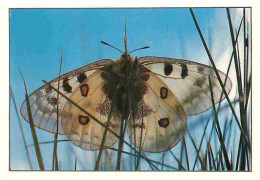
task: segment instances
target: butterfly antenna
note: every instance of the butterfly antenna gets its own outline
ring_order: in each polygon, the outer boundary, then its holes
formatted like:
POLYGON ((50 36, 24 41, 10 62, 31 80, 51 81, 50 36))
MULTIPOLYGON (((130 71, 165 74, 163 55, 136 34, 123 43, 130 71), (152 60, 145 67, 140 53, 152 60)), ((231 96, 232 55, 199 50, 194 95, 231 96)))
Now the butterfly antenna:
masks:
POLYGON ((103 41, 101 41, 101 43, 111 47, 117 50, 123 54, 123 52, 119 49, 110 44, 107 43, 103 41))
POLYGON ((127 47, 127 29, 126 31, 127 27, 127 24, 126 26, 127 22, 125 19, 125 32, 124 37, 125 49, 125 53, 128 54, 127 47))
POLYGON ((135 51, 145 49, 150 48, 150 46, 147 46, 140 48, 130 51, 129 54, 135 51))

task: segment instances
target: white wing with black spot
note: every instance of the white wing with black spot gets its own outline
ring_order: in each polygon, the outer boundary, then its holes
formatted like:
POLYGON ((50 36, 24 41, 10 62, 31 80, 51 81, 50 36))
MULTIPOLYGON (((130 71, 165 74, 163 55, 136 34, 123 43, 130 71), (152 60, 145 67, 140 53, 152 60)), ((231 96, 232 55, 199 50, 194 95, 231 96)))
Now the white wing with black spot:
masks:
POLYGON ((139 115, 135 117, 135 122, 134 124, 132 115, 128 121, 128 126, 127 131, 131 141, 135 146, 139 148, 143 151, 157 153, 166 151, 172 148, 183 138, 186 131, 187 125, 186 116, 184 110, 172 91, 168 88, 166 84, 152 72, 148 72, 149 78, 147 81, 147 91, 144 96, 142 104, 139 108, 139 115), (141 114, 140 112, 141 107, 141 114))
MULTIPOLYGON (((56 133, 57 123, 57 93, 51 89, 46 84, 33 92, 29 96, 30 105, 31 105, 32 114, 34 121, 34 125, 39 128, 47 131, 52 133, 56 133)), ((60 85, 60 91, 69 97, 73 91, 80 85, 80 81, 89 76, 93 73, 98 69, 102 68, 104 65, 108 64, 113 60, 106 59, 100 60, 82 67, 65 74, 61 76, 60 85)), ((24 101, 20 109, 22 117, 28 122, 28 118, 26 101, 24 101)), ((59 96, 59 113, 61 114, 65 105, 67 100, 61 96, 59 96)), ((58 88, 58 78, 56 78, 49 83, 56 88, 58 88)), ((58 134, 65 134, 59 119, 59 125, 58 134)))
MULTIPOLYGON (((209 80, 208 76, 210 76, 214 98, 217 103, 223 100, 226 97, 224 96, 220 100, 222 89, 218 80, 212 67, 202 64, 186 60, 168 58, 162 57, 158 57, 148 56, 139 58, 140 63, 157 75, 171 90, 177 98, 182 106, 184 110, 186 115, 189 116, 201 113, 209 109, 212 105, 209 84, 209 80)), ((232 87, 232 83, 230 79, 222 72, 218 71, 222 81, 224 83, 226 78, 226 84, 225 89, 228 94, 232 87)))

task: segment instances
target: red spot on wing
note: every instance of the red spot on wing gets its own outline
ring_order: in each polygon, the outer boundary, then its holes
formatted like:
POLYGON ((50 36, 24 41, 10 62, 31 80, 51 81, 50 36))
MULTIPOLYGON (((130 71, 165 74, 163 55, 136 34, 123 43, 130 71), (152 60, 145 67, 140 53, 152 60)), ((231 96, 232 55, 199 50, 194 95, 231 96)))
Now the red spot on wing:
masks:
POLYGON ((160 127, 166 128, 169 124, 170 123, 168 118, 163 118, 159 120, 158 123, 160 127))
POLYGON ((80 86, 81 95, 83 96, 87 96, 89 91, 89 86, 86 84, 84 84, 80 86))
POLYGON ((160 90, 160 96, 162 99, 166 99, 168 95, 168 89, 164 87, 161 87, 160 90))
POLYGON ((81 125, 85 125, 89 123, 90 119, 88 116, 84 116, 80 115, 78 118, 79 122, 81 125))

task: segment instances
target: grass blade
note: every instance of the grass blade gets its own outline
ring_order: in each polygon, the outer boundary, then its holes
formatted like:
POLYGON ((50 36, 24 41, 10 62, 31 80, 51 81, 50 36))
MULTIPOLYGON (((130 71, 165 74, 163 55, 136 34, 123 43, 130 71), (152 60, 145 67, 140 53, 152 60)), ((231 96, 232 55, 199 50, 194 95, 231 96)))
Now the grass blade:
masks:
POLYGON ((219 123, 218 118, 217 112, 215 106, 214 95, 212 89, 211 80, 209 75, 209 84, 210 90, 212 101, 213 108, 215 119, 216 124, 218 133, 219 140, 221 145, 221 148, 223 152, 226 165, 227 169, 230 170, 231 170, 231 166, 229 161, 227 152, 224 141, 221 130, 219 123))
MULTIPOLYGON (((178 168, 171 166, 167 164, 156 161, 148 158, 144 156, 140 156, 133 153, 128 152, 124 151, 121 152, 129 155, 135 157, 141 158, 147 161, 149 165, 154 166, 152 167, 156 167, 152 164, 152 162, 157 164, 162 165, 166 167, 170 168, 174 170, 178 170, 178 168)), ((43 145, 53 143, 55 142, 53 141, 44 141, 46 142, 41 142, 38 144, 43 145)), ((110 147, 104 147, 110 150, 117 151, 118 153, 118 149, 117 149, 110 147)), ((70 142, 70 140, 66 139, 64 140, 58 140, 58 142, 70 142)), ((32 144, 30 145, 27 146, 30 147, 34 145, 32 144)), ((159 170, 158 167, 157 170, 159 170)), ((78 159, 77 160, 78 162, 78 159)))
POLYGON ((20 129, 21 129, 22 137, 25 148, 28 161, 29 165, 31 170, 33 170, 32 163, 30 157, 29 150, 28 152, 27 143, 25 137, 24 131, 22 125, 21 118, 20 120, 19 112, 18 110, 16 101, 14 95, 11 84, 10 87, 11 96, 14 104, 14 105, 18 120, 20 129))
POLYGON ((74 167, 76 168, 74 168, 76 172, 77 168, 77 157, 76 155, 75 162, 75 166, 74 167))
POLYGON ((230 153, 231 155, 231 159, 230 161, 231 163, 230 162, 232 170, 233 170, 233 162, 232 149, 230 153))
POLYGON ((245 17, 246 19, 245 14, 245 8, 243 8, 243 27, 244 31, 243 36, 244 42, 243 40, 244 45, 243 43, 244 47, 244 84, 245 94, 247 94, 247 78, 248 78, 247 76, 248 72, 247 74, 248 69, 246 68, 248 68, 247 64, 248 66, 247 60, 249 60, 245 57, 247 57, 247 44, 248 44, 246 36, 246 24, 245 17))
POLYGON ((99 165, 101 158, 102 152, 104 147, 107 134, 108 129, 110 122, 110 120, 112 116, 112 112, 114 108, 114 104, 112 100, 111 110, 109 114, 107 122, 104 133, 102 139, 101 145, 100 145, 98 157, 95 165, 95 170, 98 170, 99 169, 99 165))
POLYGON ((220 160, 218 154, 217 155, 217 169, 215 170, 220 171, 220 160))
MULTIPOLYGON (((197 155, 198 158, 202 169, 202 167, 204 167, 203 161, 201 155, 200 156, 200 151, 198 149, 194 139, 192 137, 190 133, 189 132, 188 130, 187 132, 189 136, 196 151, 197 155)), ((192 169, 195 170, 195 169, 196 168, 192 169)))
POLYGON ((248 170, 247 168, 248 172, 251 168, 250 165, 250 161, 249 157, 250 159, 249 152, 247 150, 246 153, 247 166, 248 170))
POLYGON ((206 43, 199 26, 195 16, 191 7, 190 10, 192 16, 197 29, 204 46, 211 63, 218 80, 221 86, 222 90, 224 93, 225 97, 227 100, 233 114, 235 118, 237 124, 240 130, 244 136, 246 140, 246 143, 249 144, 248 138, 247 137, 245 133, 241 127, 241 126, 235 111, 229 98, 222 81, 219 74, 212 57, 210 53, 206 43))
POLYGON ((33 120, 32 115, 30 104, 27 88, 22 72, 19 70, 23 80, 25 88, 26 93, 25 95, 27 107, 29 123, 30 125, 32 135, 35 149, 38 161, 39 166, 41 170, 45 170, 42 158, 40 149, 37 136, 35 129, 33 120))
MULTIPOLYGON (((54 162, 55 164, 55 170, 59 170, 58 163, 57 148, 58 131, 59 127, 58 124, 59 126, 59 95, 57 92, 57 118, 56 127, 56 131, 54 139, 53 157, 53 162, 52 166, 53 164, 52 168, 54 171, 54 162)), ((63 55, 63 51, 62 53, 60 63, 59 71, 58 84, 58 90, 60 89, 60 85, 61 71, 62 63, 63 55)))
MULTIPOLYGON (((142 145, 143 130, 143 128, 141 128, 141 129, 141 133, 139 147, 139 153, 141 153, 142 145)), ((138 168, 140 163, 140 159, 138 156, 136 166, 136 171, 138 168)), ((143 106, 142 109, 142 115, 141 126, 143 123, 143 106)), ((136 138, 135 136, 134 138, 136 138)), ((135 132, 134 133, 135 135, 135 132)))
POLYGON ((220 166, 221 164, 220 168, 221 166, 223 171, 224 169, 224 165, 222 157, 222 151, 220 149, 219 154, 220 166))
MULTIPOLYGON (((233 29, 232 22, 229 10, 227 7, 228 22, 229 22, 230 31, 232 42, 234 52, 234 57, 236 72, 236 74, 238 86, 240 110, 241 124, 244 134, 247 138, 248 140, 247 133, 247 117, 244 104, 244 96, 242 88, 242 82, 241 73, 239 69, 239 64, 237 55, 236 51, 236 47, 234 38, 234 34, 233 29)), ((245 143, 243 136, 240 137, 243 138, 242 143, 241 159, 240 168, 241 170, 245 170, 245 160, 246 156, 245 152, 247 148, 247 146, 245 143)))
POLYGON ((190 167, 189 162, 191 161, 189 161, 187 149, 185 137, 183 139, 184 144, 185 152, 186 163, 188 171, 190 171, 190 168, 189 165, 190 167))
POLYGON ((203 162, 204 166, 202 169, 204 171, 208 170, 207 169, 207 165, 208 159, 207 154, 208 156, 208 150, 207 148, 203 159, 204 164, 203 162))
POLYGON ((239 143, 237 156, 236 165, 236 169, 234 170, 238 171, 239 164, 240 160, 240 154, 241 156, 240 152, 241 154, 241 148, 242 144, 241 139, 240 139, 239 143))
MULTIPOLYGON (((180 153, 180 159, 179 157, 180 160, 181 165, 183 161, 184 145, 184 141, 182 141, 180 153)), ((179 168, 180 170, 180 167, 179 168)))
MULTIPOLYGON (((163 152, 162 157, 162 164, 164 164, 165 156, 165 152, 163 152)), ((164 165, 161 166, 161 171, 163 171, 164 167, 164 165)))
POLYGON ((174 158, 177 162, 179 167, 178 171, 179 170, 181 170, 182 169, 186 171, 186 170, 182 165, 179 159, 175 156, 171 150, 169 150, 170 153, 174 158))
MULTIPOLYGON (((166 167, 171 168, 175 170, 176 170, 178 169, 174 167, 166 164, 164 164, 160 162, 147 158, 143 156, 139 156, 133 153, 127 152, 122 150, 121 152, 129 155, 141 158, 146 160, 150 166, 153 166, 151 167, 152 169, 155 168, 157 170, 159 170, 156 166, 152 164, 152 162, 160 165, 164 165, 166 167)), ((108 149, 113 150, 118 152, 119 150, 114 148, 108 147, 108 149)))
MULTIPOLYGON (((234 52, 233 50, 229 61, 229 63, 228 68, 226 73, 227 77, 226 75, 224 82, 224 86, 226 86, 227 79, 229 74, 232 61, 234 53, 234 52)), ((243 19, 242 19, 239 26, 238 31, 236 38, 236 44, 237 42, 239 33, 240 33, 241 26, 243 21, 243 19)), ((205 136, 205 131, 204 131, 202 136, 200 144, 199 149, 200 150, 203 140, 205 136)), ((212 123, 214 123, 212 127, 211 134, 210 132, 210 137, 208 142, 210 142, 212 135, 215 124, 215 122, 212 123)), ((219 111, 221 106, 220 102, 217 110, 217 114, 219 111)), ((194 170, 197 160, 197 157, 196 157, 193 169, 194 170)), ((222 92, 220 97, 220 101, 222 98, 224 93, 222 92)), ((210 119, 208 119, 208 121, 205 127, 206 130, 207 126, 207 125, 210 119)))
MULTIPOLYGON (((229 63, 228 68, 226 74, 227 76, 225 77, 224 86, 226 86, 227 79, 229 74, 232 61, 234 53, 234 52, 233 50, 229 61, 229 63)), ((204 139, 207 126, 210 119, 208 119, 207 123, 204 129, 205 129, 202 136, 199 147, 199 151, 200 151, 203 140, 204 139)), ((238 33, 236 37, 236 44, 237 42, 239 33, 240 33, 241 26, 243 21, 243 19, 242 19, 239 26, 238 31, 238 33)), ((210 132, 210 137, 208 141, 209 143, 210 141, 212 136, 213 130, 215 126, 215 122, 212 123, 214 123, 212 127, 211 134, 210 132)), ((195 168, 195 166, 197 162, 198 156, 197 156, 195 160, 194 166, 193 167, 193 171, 195 168)), ((221 105, 220 103, 217 110, 217 114, 219 112, 221 105)), ((221 100, 222 98, 224 93, 222 91, 220 98, 221 100)))
POLYGON ((210 151, 210 144, 209 142, 207 146, 207 150, 208 162, 209 169, 211 172, 213 168, 212 167, 212 163, 210 151))
POLYGON ((117 163, 116 170, 120 170, 121 156, 121 154, 123 147, 124 131, 124 128, 126 124, 124 119, 122 117, 120 128, 120 136, 118 146, 117 163))
POLYGON ((215 160, 212 150, 210 143, 208 143, 208 151, 210 162, 209 161, 210 165, 210 167, 213 169, 214 166, 215 171, 216 169, 216 165, 214 160, 215 160), (213 167, 212 166, 213 164, 213 167))
MULTIPOLYGON (((206 125, 205 125, 201 140, 199 146, 198 151, 200 151, 202 146, 203 140, 205 136, 206 132, 206 131, 209 123, 210 117, 207 121, 206 125)), ((193 171, 194 170, 199 156, 198 155, 199 155, 198 153, 196 157, 195 160, 193 167, 193 171)))
POLYGON ((246 96, 245 110, 246 108, 247 110, 249 99, 250 99, 249 96, 251 90, 252 84, 252 73, 250 73, 249 82, 247 84, 247 88, 246 93, 247 91, 246 96))

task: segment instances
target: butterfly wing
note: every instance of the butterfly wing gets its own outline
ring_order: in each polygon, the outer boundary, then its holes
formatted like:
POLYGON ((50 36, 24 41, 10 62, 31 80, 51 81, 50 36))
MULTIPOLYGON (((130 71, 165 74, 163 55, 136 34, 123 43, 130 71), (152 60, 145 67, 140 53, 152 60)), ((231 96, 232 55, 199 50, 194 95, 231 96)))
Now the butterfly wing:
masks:
POLYGON ((183 137, 186 131, 187 124, 186 120, 186 116, 184 111, 181 105, 178 100, 173 93, 161 79, 151 72, 148 72, 149 78, 147 81, 147 90, 143 97, 143 101, 138 108, 138 112, 133 123, 133 119, 132 115, 128 121, 128 127, 127 131, 131 141, 137 147, 141 147, 142 150, 148 152, 163 152, 168 150, 175 146, 183 137))
MULTIPOLYGON (((209 109, 212 105, 211 97, 210 93, 208 76, 210 76, 214 98, 217 103, 221 101, 226 97, 223 96, 220 100, 222 89, 216 76, 213 68, 209 66, 194 62, 185 60, 175 59, 169 58, 148 56, 139 58, 140 62, 147 68, 158 75, 163 81, 172 91, 179 101, 183 108, 187 116, 195 115, 203 112, 209 109)), ((228 94, 232 87, 232 82, 225 74, 220 71, 218 71, 222 81, 223 83, 227 77, 225 89, 228 94)))
MULTIPOLYGON (((50 88, 46 84, 36 90, 30 94, 29 99, 31 107, 33 119, 34 119, 34 125, 39 128, 47 131, 52 133, 56 133, 57 125, 57 93, 50 88)), ((85 78, 89 76, 98 69, 113 61, 105 58, 104 60, 100 60, 82 67, 67 73, 61 76, 60 86, 60 91, 68 96, 70 95, 73 90, 77 88, 80 84, 79 79, 80 81, 85 78)), ((29 121, 28 118, 26 101, 24 101, 20 109, 22 117, 27 121, 29 121)), ((64 106, 67 102, 65 98, 60 96, 59 103, 59 112, 62 113, 64 106)), ((58 86, 58 78, 51 80, 50 83, 51 85, 57 88, 58 86)), ((61 123, 59 119, 59 125, 58 134, 64 134, 61 123)))
MULTIPOLYGON (((66 102, 62 112, 61 118, 61 122, 64 133, 69 139, 72 142, 76 145, 84 149, 89 150, 98 150, 102 141, 103 135, 105 129, 99 124, 82 112, 76 107, 71 104, 70 102, 66 102)), ((106 124, 108 119, 109 114, 111 110, 111 101, 107 97, 103 89, 104 81, 102 77, 102 70, 97 70, 81 83, 72 93, 69 98, 95 117, 104 124, 106 124)), ((115 111, 111 111, 112 114, 109 127, 117 134, 119 134, 120 114, 115 111)), ((110 132, 108 132, 105 143, 104 147, 109 147, 113 145, 117 142, 117 137, 110 132)))

